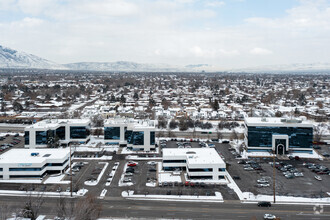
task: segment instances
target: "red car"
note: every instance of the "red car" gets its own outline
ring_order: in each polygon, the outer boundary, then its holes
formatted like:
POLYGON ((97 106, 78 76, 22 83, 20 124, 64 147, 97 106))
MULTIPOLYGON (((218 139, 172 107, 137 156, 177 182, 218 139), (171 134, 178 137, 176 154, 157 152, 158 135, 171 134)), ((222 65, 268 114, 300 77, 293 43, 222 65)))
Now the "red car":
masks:
POLYGON ((138 164, 134 163, 128 163, 128 165, 126 166, 133 167, 137 165, 138 164))
POLYGON ((192 181, 190 184, 191 187, 194 187, 195 185, 192 181))
POLYGON ((189 182, 187 180, 185 183, 185 186, 189 186, 189 182))

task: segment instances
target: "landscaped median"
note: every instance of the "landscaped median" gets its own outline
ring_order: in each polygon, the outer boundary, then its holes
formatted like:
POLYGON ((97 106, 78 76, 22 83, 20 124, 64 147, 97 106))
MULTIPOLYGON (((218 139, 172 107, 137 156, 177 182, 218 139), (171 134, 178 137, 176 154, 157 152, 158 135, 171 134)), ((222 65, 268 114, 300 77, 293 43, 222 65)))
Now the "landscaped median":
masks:
MULTIPOLYGON (((5 196, 22 196, 45 197, 71 197, 71 193, 69 192, 45 192, 27 191, 8 190, 0 190, 0 195, 5 196)), ((89 190, 82 188, 84 189, 81 189, 77 192, 73 192, 72 195, 74 197, 84 196, 88 191, 89 190)))
POLYGON ((216 202, 220 203, 224 202, 223 198, 220 192, 215 192, 215 196, 202 196, 182 195, 159 195, 139 194, 134 194, 134 191, 123 191, 122 193, 122 197, 129 199, 136 200, 155 200, 174 201, 182 201, 201 202, 216 202))

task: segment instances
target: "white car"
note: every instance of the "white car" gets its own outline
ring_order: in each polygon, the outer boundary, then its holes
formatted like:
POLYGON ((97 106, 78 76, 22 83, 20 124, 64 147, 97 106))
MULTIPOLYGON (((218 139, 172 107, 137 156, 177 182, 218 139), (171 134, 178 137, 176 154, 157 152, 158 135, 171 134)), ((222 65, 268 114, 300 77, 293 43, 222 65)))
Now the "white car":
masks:
POLYGON ((305 175, 301 172, 297 172, 293 174, 297 177, 303 177, 305 175))
POLYGON ((316 175, 314 178, 319 181, 323 181, 322 180, 321 176, 316 175))
POLYGON ((263 183, 261 184, 257 184, 258 187, 269 187, 271 185, 267 183, 263 183))
POLYGON ((256 181, 258 182, 256 183, 265 184, 270 183, 266 180, 264 179, 260 179, 256 181))
POLYGON ((272 220, 276 219, 276 216, 271 214, 265 214, 264 217, 265 220, 272 220))

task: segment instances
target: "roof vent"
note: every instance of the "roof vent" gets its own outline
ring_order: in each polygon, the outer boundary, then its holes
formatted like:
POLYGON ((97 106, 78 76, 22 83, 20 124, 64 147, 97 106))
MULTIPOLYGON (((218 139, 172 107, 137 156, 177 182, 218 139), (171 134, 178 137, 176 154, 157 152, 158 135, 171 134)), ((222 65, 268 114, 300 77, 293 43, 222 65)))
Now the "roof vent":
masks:
POLYGON ((267 120, 264 116, 263 118, 261 118, 262 123, 263 122, 267 122, 267 120))

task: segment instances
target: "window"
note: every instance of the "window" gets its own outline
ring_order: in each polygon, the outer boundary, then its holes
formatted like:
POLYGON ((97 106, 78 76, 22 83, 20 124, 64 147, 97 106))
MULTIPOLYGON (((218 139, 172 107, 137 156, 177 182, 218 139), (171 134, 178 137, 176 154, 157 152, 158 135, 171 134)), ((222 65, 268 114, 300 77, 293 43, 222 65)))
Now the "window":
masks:
POLYGON ((186 160, 163 160, 163 163, 186 163, 186 160))
POLYGON ((0 168, 0 171, 3 171, 3 168, 0 168))
POLYGON ((221 175, 217 177, 220 179, 218 180, 225 179, 225 176, 221 175))
POLYGON ((25 131, 25 136, 24 134, 25 141, 25 145, 29 145, 30 143, 29 142, 29 138, 30 132, 29 131, 25 131))
POLYGON ((105 127, 104 130, 104 139, 111 140, 119 140, 120 138, 120 127, 105 127))
POLYGON ((60 140, 65 140, 65 133, 66 135, 65 130, 65 128, 66 127, 62 126, 56 129, 56 137, 57 135, 60 140))
POLYGON ((9 168, 9 171, 40 171, 44 168, 9 168))
POLYGON ((71 126, 70 129, 70 138, 73 139, 83 139, 87 138, 90 134, 90 130, 89 126, 71 126))
POLYGON ((134 131, 130 130, 126 130, 125 133, 125 140, 127 140, 128 144, 130 142, 132 138, 131 139, 132 133, 134 131))
POLYGON ((36 144, 39 145, 46 145, 47 143, 47 131, 36 131, 36 144))
POLYGON ((193 169, 189 169, 188 167, 188 171, 191 172, 212 172, 213 170, 213 168, 205 168, 193 169))
POLYGON ((150 133, 150 145, 155 145, 155 133, 156 132, 152 131, 150 133))
POLYGON ((248 146, 255 147, 272 147, 272 134, 279 135, 288 135, 289 139, 289 148, 312 148, 313 132, 313 128, 291 127, 274 127, 248 126, 248 146))
POLYGON ((190 179, 213 179, 213 176, 189 176, 190 179))
POLYGON ((220 168, 219 167, 218 171, 222 172, 227 170, 224 168, 220 168))
POLYGON ((133 145, 144 145, 144 132, 142 131, 136 131, 138 132, 133 132, 133 145))

